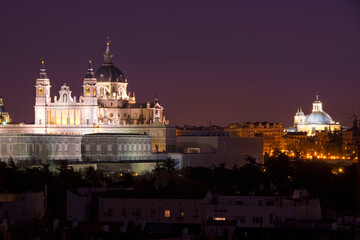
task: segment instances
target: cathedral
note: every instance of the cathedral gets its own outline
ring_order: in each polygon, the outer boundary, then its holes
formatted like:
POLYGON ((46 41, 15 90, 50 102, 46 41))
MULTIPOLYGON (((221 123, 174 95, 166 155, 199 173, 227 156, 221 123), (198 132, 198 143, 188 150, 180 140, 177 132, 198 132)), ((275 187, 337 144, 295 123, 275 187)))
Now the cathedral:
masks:
POLYGON ((134 92, 131 97, 131 92, 127 91, 128 82, 121 70, 114 66, 112 61, 113 55, 110 51, 110 44, 108 41, 104 57, 104 62, 95 74, 90 60, 87 73, 83 81, 83 95, 78 98, 72 97, 70 87, 65 84, 60 88, 59 97, 55 96, 52 101, 50 94, 50 80, 47 75, 43 60, 39 76, 36 81, 35 120, 35 125, 51 128, 71 126, 75 127, 79 126, 126 125, 150 124, 157 121, 163 124, 168 124, 163 113, 164 110, 155 96, 155 102, 137 103, 134 92))
POLYGON ((318 93, 316 94, 316 98, 312 105, 313 105, 312 113, 305 115, 301 108, 298 109, 294 117, 294 126, 298 132, 307 132, 307 136, 314 136, 316 131, 326 131, 331 132, 341 130, 341 126, 339 122, 335 122, 330 115, 323 110, 322 103, 319 99, 318 93))
MULTIPOLYGON (((128 91, 128 81, 122 71, 113 64, 113 55, 110 49, 110 42, 108 41, 106 47, 103 64, 94 72, 91 60, 82 84, 83 92, 79 97, 73 96, 69 86, 65 83, 61 86, 58 96, 52 97, 50 93, 51 83, 50 79, 46 70, 44 61, 42 61, 39 75, 36 80, 35 87, 35 117, 34 124, 6 124, 0 126, 0 134, 30 134, 77 135, 106 133, 127 134, 135 134, 150 135, 152 138, 152 151, 172 151, 175 147, 175 128, 170 126, 164 115, 164 108, 161 106, 157 97, 151 102, 140 103, 136 101, 135 92, 132 93, 128 91)), ((8 118, 2 122, 10 122, 9 118, 6 112, 2 110, 3 114, 2 118, 8 118)), ((3 105, 1 100, 0 107, 3 105)))

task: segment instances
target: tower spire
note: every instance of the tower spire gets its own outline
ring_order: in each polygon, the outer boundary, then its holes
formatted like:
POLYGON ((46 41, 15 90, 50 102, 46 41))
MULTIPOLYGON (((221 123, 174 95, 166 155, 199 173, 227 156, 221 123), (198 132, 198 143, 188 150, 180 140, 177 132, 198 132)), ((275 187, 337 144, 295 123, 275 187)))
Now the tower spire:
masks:
POLYGON ((109 37, 108 35, 106 43, 107 44, 105 53, 104 54, 104 64, 112 64, 112 59, 113 55, 110 51, 110 45, 111 41, 109 37))
POLYGON ((89 60, 89 65, 87 73, 85 77, 86 78, 94 78, 95 76, 93 70, 92 62, 93 61, 89 60))
POLYGON ((39 75, 39 79, 47 79, 47 76, 45 67, 44 62, 45 62, 42 58, 41 62, 41 66, 39 75))

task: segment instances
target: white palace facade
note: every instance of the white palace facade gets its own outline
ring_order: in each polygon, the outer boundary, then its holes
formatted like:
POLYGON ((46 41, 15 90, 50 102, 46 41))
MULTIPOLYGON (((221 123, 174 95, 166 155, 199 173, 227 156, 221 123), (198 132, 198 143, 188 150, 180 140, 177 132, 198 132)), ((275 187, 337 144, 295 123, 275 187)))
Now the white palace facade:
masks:
POLYGON ((127 92, 128 82, 121 70, 114 66, 112 61, 113 55, 110 50, 110 44, 108 41, 104 55, 104 63, 94 72, 91 61, 90 61, 86 76, 83 81, 83 94, 79 97, 73 96, 69 86, 65 84, 60 88, 59 95, 52 98, 50 92, 51 82, 47 75, 43 60, 35 86, 36 91, 35 100, 35 117, 34 124, 8 124, 0 126, 0 134, 7 134, 11 133, 20 134, 32 134, 79 135, 95 133, 141 134, 151 135, 152 139, 152 150, 161 152, 166 151, 171 151, 175 149, 175 128, 168 126, 169 122, 165 120, 164 109, 160 104, 156 96, 153 102, 140 103, 136 102, 135 93, 127 92))

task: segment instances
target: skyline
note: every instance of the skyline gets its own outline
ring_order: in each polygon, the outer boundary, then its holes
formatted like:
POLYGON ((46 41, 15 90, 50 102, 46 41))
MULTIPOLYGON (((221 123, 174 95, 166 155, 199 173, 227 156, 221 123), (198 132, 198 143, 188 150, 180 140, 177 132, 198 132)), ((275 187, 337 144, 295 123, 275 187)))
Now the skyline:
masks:
POLYGON ((3 85, 1 93, 6 109, 14 120, 32 122, 35 91, 34 84, 39 71, 41 58, 45 59, 47 72, 52 84, 51 93, 53 97, 64 83, 70 86, 74 96, 80 96, 82 81, 86 73, 88 60, 92 59, 95 69, 101 65, 107 34, 111 39, 111 49, 114 55, 114 64, 123 71, 129 82, 129 91, 136 92, 137 100, 141 102, 153 100, 156 92, 165 110, 166 118, 174 125, 208 125, 210 121, 214 124, 222 125, 232 122, 255 121, 283 122, 284 126, 292 125, 295 112, 300 105, 306 114, 311 113, 311 105, 318 91, 326 112, 343 125, 351 125, 351 117, 341 112, 360 112, 357 90, 360 86, 359 80, 360 32, 359 4, 349 1, 339 3, 335 1, 297 2, 275 1, 270 4, 265 1, 221 3, 210 1, 193 3, 183 2, 153 2, 119 3, 112 0, 102 5, 107 11, 101 11, 97 1, 82 1, 75 3, 29 3, 24 1, 19 3, 8 2, 3 4, 0 19, 4 25, 6 36, 0 39, 0 61, 4 81, 11 81, 3 85), (118 14, 117 9, 125 9, 118 14))

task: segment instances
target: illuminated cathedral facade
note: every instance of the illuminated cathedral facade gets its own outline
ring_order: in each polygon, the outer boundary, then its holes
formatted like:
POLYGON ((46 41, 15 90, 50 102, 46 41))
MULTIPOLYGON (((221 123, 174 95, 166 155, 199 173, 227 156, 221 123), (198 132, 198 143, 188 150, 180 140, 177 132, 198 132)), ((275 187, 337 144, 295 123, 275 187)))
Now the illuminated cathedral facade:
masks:
MULTIPOLYGON (((169 122, 165 120, 164 109, 160 104, 156 95, 153 102, 137 103, 134 91, 132 95, 128 90, 128 81, 122 71, 113 64, 113 55, 110 50, 110 43, 108 40, 104 57, 104 63, 94 72, 91 60, 83 82, 83 91, 80 97, 72 96, 72 92, 67 84, 62 85, 57 96, 52 97, 50 93, 51 86, 51 82, 46 71, 44 61, 42 61, 40 72, 35 84, 35 106, 34 104, 35 115, 34 124, 10 124, 0 125, 0 134, 39 134, 63 136, 66 142, 66 136, 73 135, 96 134, 128 134, 147 135, 151 136, 152 142, 152 151, 160 152, 167 151, 174 151, 176 136, 174 127, 169 126, 169 122)), ((2 111, 3 115, 6 113, 2 111)))
POLYGON ((319 99, 318 93, 316 94, 316 98, 312 105, 314 106, 311 113, 306 116, 300 107, 298 109, 294 117, 294 126, 298 132, 307 132, 307 136, 314 136, 316 131, 324 131, 331 132, 341 130, 341 126, 339 122, 335 122, 330 115, 326 113, 323 109, 322 103, 319 99))
MULTIPOLYGON (((43 61, 39 76, 36 81, 35 118, 35 124, 38 126, 43 126, 47 128, 66 127, 73 127, 111 125, 127 125, 150 124, 156 121, 162 124, 168 124, 163 113, 164 110, 155 96, 155 102, 137 103, 134 92, 131 97, 131 92, 127 91, 128 82, 124 75, 118 68, 113 65, 112 59, 113 55, 110 51, 109 41, 104 56, 104 62, 95 74, 90 60, 87 73, 83 81, 83 95, 78 98, 73 97, 69 86, 65 84, 60 88, 59 97, 55 96, 53 100, 50 95, 50 91, 51 85, 45 69, 43 61)), ((63 132, 62 128, 52 129, 56 132, 63 132)))

